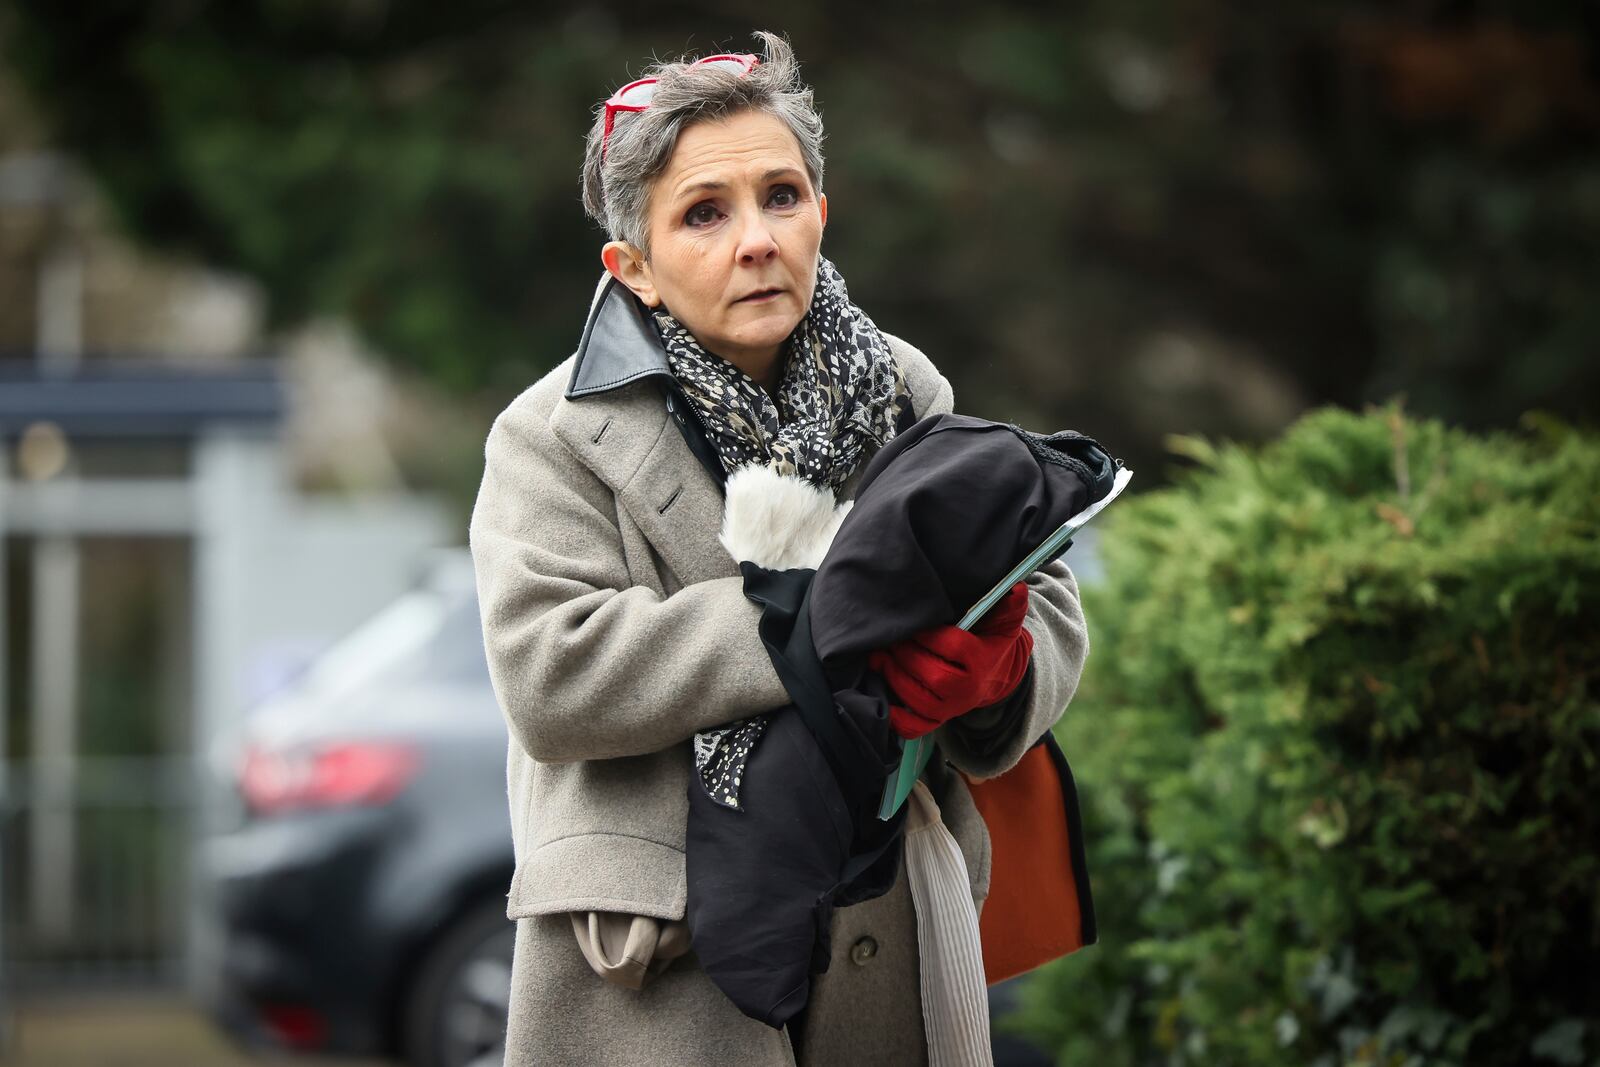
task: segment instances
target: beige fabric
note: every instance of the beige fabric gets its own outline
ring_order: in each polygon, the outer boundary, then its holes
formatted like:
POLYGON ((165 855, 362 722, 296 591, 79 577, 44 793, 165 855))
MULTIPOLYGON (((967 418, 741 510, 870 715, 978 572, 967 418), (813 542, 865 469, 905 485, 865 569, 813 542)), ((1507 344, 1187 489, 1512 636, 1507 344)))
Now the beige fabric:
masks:
POLYGON ((726 1064, 759 1067, 791 1067, 796 1061, 787 1034, 744 1016, 688 957, 681 957, 635 991, 597 978, 583 955, 566 914, 543 914, 517 920, 504 1064, 511 1067, 697 1067, 726 1064))
POLYGON ((918 780, 909 794, 904 859, 916 916, 921 1001, 930 1067, 993 1067, 984 964, 978 914, 969 893, 967 872, 958 846, 941 821, 939 808, 925 782, 918 780))
POLYGON ((569 913, 574 933, 585 958, 597 975, 627 989, 641 990, 648 975, 657 975, 674 960, 688 952, 690 941, 687 923, 681 920, 663 921, 652 917, 592 911, 583 913, 569 913))
MULTIPOLYGON (((486 467, 469 529, 491 679, 509 728, 507 782, 516 865, 506 905, 509 917, 557 916, 577 960, 584 961, 567 912, 609 912, 671 921, 685 915, 684 841, 693 733, 787 703, 788 697, 757 635, 758 607, 745 598, 735 562, 718 542, 722 497, 667 416, 658 385, 646 379, 570 402, 562 395, 572 370, 571 358, 522 393, 497 417, 486 442, 486 467)), ((1059 560, 1029 580, 1033 594, 1025 624, 1035 638, 1033 693, 1025 724, 1002 750, 984 760, 964 743, 960 719, 939 729, 935 737, 951 764, 977 777, 1007 770, 1060 714, 1075 690, 1088 645, 1075 579, 1059 560)), ((953 775, 947 788, 934 788, 946 825, 962 850, 975 903, 987 895, 990 842, 964 783, 953 775)), ((890 336, 921 416, 953 410, 950 386, 920 351, 890 336)), ((817 1012, 885 1011, 883 997, 907 997, 903 987, 877 989, 878 1001, 831 972, 816 984, 817 1012), (868 999, 864 1006, 826 992, 828 985, 868 999)), ((519 960, 524 980, 513 990, 512 1016, 532 1011, 547 979, 535 961, 519 960)), ((507 1063, 534 1062, 538 1032, 512 1027, 531 1042, 507 1063)), ((592 985, 642 995, 596 979, 592 985)), ((860 472, 843 489, 852 497, 860 472)), ((642 994, 659 982, 647 976, 642 994)))

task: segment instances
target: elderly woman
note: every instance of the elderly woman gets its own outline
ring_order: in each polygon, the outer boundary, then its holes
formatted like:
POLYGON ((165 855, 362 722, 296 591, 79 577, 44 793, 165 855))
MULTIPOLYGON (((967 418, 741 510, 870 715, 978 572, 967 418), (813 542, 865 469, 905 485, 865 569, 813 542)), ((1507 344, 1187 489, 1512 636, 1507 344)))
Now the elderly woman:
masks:
MULTIPOLYGON (((730 725, 789 701, 757 630, 760 609, 744 596, 738 567, 719 541, 726 474, 751 463, 803 478, 849 501, 869 458, 910 421, 952 410, 952 388, 920 350, 876 328, 819 250, 826 220, 821 121, 784 40, 760 33, 765 54, 665 64, 616 92, 596 114, 582 171, 585 207, 610 235, 600 254, 605 270, 573 356, 517 397, 494 422, 470 530, 491 676, 511 732, 507 771, 516 863, 507 909, 517 928, 506 1057, 507 1064, 914 1064, 926 1061, 914 912, 903 871, 888 894, 833 912, 830 966, 814 981, 805 1014, 778 1030, 742 1015, 697 966, 686 932, 685 823, 697 766, 695 738, 714 743, 730 725)), ((988 892, 989 839, 962 777, 1001 774, 1058 718, 1074 692, 1088 645, 1074 578, 1059 560, 1033 576, 1011 629, 969 645, 908 642, 875 658, 899 698, 894 727, 905 737, 932 731, 941 753, 923 777, 965 859, 975 906, 988 892), (931 648, 943 649, 936 679, 917 676, 931 648)))

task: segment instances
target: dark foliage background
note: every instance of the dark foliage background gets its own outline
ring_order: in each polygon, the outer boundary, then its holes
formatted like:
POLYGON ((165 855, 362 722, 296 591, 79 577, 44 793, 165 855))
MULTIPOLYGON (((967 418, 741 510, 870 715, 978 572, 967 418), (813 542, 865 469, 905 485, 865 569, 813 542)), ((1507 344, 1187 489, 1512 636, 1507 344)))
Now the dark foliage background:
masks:
POLYGON ((1588 419, 1600 394, 1600 256, 1600 26, 1594 6, 1556 2, 1239 4, 1210 0, 881 7, 827 2, 778 10, 748 3, 635 7, 408 0, 109 0, 89 6, 14 0, 3 22, 7 53, 64 147, 86 159, 127 225, 149 243, 186 248, 263 280, 280 323, 320 310, 347 314, 391 357, 454 389, 498 402, 570 353, 597 270, 600 235, 581 215, 575 174, 589 111, 652 56, 746 47, 756 26, 789 33, 828 120, 831 223, 825 248, 879 324, 922 345, 954 379, 966 409, 1043 426, 1075 425, 1102 434, 1147 471, 1169 430, 1265 438, 1308 406, 1408 394, 1411 409, 1475 427, 1508 424, 1530 406, 1588 419))

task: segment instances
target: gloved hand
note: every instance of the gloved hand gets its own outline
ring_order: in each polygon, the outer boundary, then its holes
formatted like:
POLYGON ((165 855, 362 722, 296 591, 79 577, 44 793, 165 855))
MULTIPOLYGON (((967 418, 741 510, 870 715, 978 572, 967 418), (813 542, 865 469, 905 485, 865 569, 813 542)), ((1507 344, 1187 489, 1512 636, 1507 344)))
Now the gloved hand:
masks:
POLYGON ((905 739, 915 738, 972 709, 996 703, 1012 692, 1023 678, 1031 656, 1033 637, 1022 625, 1028 602, 1028 586, 1020 581, 969 632, 950 625, 922 631, 910 638, 869 654, 868 665, 883 677, 902 704, 891 704, 891 726, 905 739))

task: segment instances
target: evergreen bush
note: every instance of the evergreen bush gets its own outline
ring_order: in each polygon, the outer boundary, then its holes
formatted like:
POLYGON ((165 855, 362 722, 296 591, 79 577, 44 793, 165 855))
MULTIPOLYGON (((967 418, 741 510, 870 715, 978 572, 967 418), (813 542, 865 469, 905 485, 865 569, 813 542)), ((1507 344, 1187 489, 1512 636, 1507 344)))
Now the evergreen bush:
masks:
POLYGON ((1525 433, 1474 436, 1390 407, 1359 414, 1329 409, 1303 417, 1280 440, 1259 450, 1176 438, 1173 447, 1197 462, 1172 487, 1114 505, 1104 518, 1105 581, 1084 591, 1093 647, 1081 689, 1058 730, 1084 795, 1090 860, 1101 924, 1101 943, 1030 978, 1018 1023, 1057 1049, 1062 1063, 1114 1067, 1154 1064, 1344 1065, 1600 1064, 1600 823, 1595 786, 1600 746, 1600 438, 1545 418, 1524 418, 1525 433))

